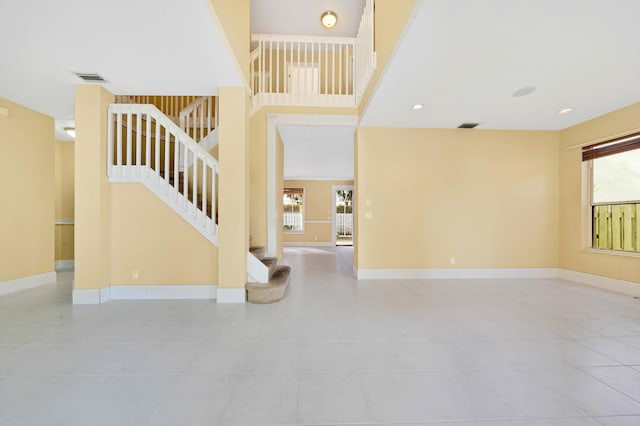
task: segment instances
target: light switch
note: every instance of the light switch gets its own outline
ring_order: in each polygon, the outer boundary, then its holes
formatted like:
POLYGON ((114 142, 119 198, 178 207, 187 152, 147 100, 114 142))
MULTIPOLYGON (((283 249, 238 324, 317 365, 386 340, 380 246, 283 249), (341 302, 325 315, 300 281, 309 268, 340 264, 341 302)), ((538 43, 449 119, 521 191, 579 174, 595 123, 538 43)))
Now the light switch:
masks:
POLYGON ((366 206, 371 206, 371 200, 370 198, 366 198, 365 201, 366 206))
POLYGON ((372 212, 368 211, 369 212, 365 212, 364 217, 367 220, 371 220, 372 218, 372 212))

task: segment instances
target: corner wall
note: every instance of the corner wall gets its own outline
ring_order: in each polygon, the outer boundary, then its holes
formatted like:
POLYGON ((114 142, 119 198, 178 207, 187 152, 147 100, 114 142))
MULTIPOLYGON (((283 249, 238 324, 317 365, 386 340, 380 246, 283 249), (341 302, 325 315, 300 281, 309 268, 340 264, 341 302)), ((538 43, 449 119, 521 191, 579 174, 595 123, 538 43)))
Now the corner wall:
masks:
POLYGON ((62 267, 71 266, 74 259, 74 149, 74 142, 67 142, 55 141, 55 216, 56 220, 55 231, 55 258, 56 264, 62 267))
MULTIPOLYGON (((2 263, 0 270, 0 294, 4 293, 3 287, 10 285, 6 281, 22 280, 33 278, 42 281, 51 280, 55 281, 54 266, 54 228, 55 218, 54 195, 54 120, 50 117, 0 97, 0 107, 7 110, 8 116, 0 118, 0 140, 2 144, 3 153, 0 157, 0 191, 4 200, 0 209, 0 256, 2 263)), ((15 282, 12 291, 21 290, 26 282, 15 282)))
POLYGON ((588 226, 583 220, 582 179, 582 163, 580 146, 640 129, 640 102, 567 129, 560 133, 560 222, 559 257, 560 267, 567 270, 633 282, 639 284, 635 294, 640 293, 640 257, 636 257, 600 252, 590 252, 586 250, 588 243, 583 243, 583 231, 588 226))

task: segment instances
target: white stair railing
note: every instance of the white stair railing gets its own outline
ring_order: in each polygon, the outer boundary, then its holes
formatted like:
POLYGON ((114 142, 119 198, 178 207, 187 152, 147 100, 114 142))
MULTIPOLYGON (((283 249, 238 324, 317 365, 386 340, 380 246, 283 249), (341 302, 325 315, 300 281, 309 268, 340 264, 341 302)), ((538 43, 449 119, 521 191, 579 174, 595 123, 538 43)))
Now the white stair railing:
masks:
POLYGON ((355 107, 354 86, 354 70, 353 65, 355 38, 336 37, 293 36, 269 34, 252 34, 252 42, 258 46, 251 53, 250 76, 254 105, 293 105, 355 107))
POLYGON ((374 49, 374 0, 366 0, 364 11, 361 20, 358 33, 356 38, 355 49, 356 54, 355 59, 355 102, 359 105, 364 95, 376 68, 376 53, 374 49))
POLYGON ((217 144, 217 138, 210 137, 211 133, 218 127, 218 104, 213 96, 205 96, 197 98, 190 104, 180 111, 179 116, 180 128, 194 140, 201 144, 207 151, 217 144))
POLYGON ((126 104, 113 104, 109 106, 108 139, 108 175, 111 182, 139 182, 146 186, 211 242, 217 246, 218 227, 216 211, 218 168, 218 163, 211 155, 158 109, 154 105, 126 104))
POLYGON ((191 104, 199 98, 195 96, 177 96, 133 95, 118 95, 116 98, 116 103, 141 104, 150 104, 154 105, 164 114, 172 119, 172 121, 177 122, 180 113, 191 104))
POLYGON ((251 41, 254 48, 250 56, 250 83, 254 110, 263 105, 349 107, 356 107, 362 100, 376 67, 376 54, 374 50, 374 0, 366 0, 357 37, 322 37, 291 35, 263 34, 252 34, 251 41))

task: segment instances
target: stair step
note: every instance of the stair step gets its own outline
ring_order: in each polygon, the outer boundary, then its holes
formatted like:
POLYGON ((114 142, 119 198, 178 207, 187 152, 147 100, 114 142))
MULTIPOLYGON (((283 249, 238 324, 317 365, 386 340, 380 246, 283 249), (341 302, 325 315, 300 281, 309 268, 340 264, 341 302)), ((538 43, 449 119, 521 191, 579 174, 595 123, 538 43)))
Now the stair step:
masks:
POLYGON ((268 267, 269 271, 269 280, 273 276, 276 271, 278 267, 278 259, 274 257, 264 257, 260 259, 263 264, 268 267))
POLYGON ((283 299, 290 280, 290 266, 281 266, 283 265, 277 267, 275 272, 268 283, 249 283, 246 285, 247 293, 247 299, 249 303, 264 304, 273 303, 283 299))
POLYGON ((256 246, 254 247, 250 247, 250 251, 256 258, 260 259, 264 258, 265 252, 265 247, 263 246, 256 246))

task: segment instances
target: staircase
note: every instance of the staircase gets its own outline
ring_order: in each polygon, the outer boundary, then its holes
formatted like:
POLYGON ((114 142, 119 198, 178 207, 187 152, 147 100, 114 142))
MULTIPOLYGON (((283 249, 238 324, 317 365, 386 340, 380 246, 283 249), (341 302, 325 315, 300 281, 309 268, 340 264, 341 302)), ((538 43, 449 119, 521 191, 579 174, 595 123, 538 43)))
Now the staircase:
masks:
MULTIPOLYGON (((179 114, 180 127, 153 104, 116 103, 109 106, 107 169, 110 182, 142 183, 209 241, 218 247, 218 217, 217 201, 218 162, 209 152, 217 143, 216 119, 212 112, 216 110, 212 97, 203 97, 195 100, 179 114)), ((282 299, 289 280, 289 267, 277 266, 277 259, 264 257, 264 250, 255 250, 248 252, 247 288, 250 302, 269 303, 282 299)))
POLYGON ((265 257, 265 251, 264 247, 252 247, 249 252, 268 268, 268 278, 267 283, 260 283, 250 282, 246 285, 247 293, 247 300, 251 303, 262 304, 273 303, 283 299, 289 283, 290 271, 290 266, 278 265, 278 260, 274 257, 265 257))

